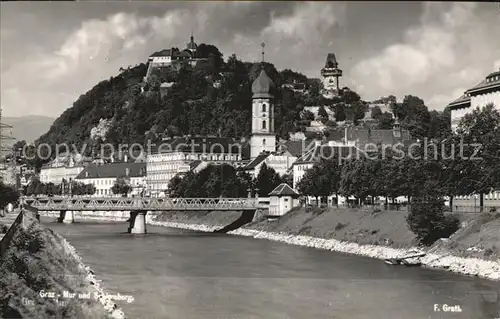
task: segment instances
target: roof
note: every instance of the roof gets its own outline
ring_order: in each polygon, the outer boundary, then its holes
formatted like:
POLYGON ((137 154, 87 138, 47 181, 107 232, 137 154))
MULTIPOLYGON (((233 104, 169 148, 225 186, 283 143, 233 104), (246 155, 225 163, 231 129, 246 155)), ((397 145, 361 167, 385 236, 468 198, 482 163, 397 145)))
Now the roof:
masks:
POLYGON ((198 136, 177 137, 172 139, 163 140, 161 144, 156 145, 152 147, 152 153, 169 153, 173 152, 194 153, 232 154, 239 155, 243 152, 244 145, 232 138, 224 137, 198 136))
POLYGON ((361 152, 357 147, 353 146, 336 146, 322 145, 318 145, 313 148, 307 152, 293 163, 293 165, 301 164, 314 163, 318 162, 322 159, 332 159, 337 156, 343 159, 354 159, 358 157, 361 152))
POLYGON ((190 170, 194 170, 195 169, 200 165, 201 165, 203 161, 201 160, 196 160, 194 161, 189 164, 190 166, 190 170))
POLYGON ((253 98, 273 98, 272 92, 274 88, 275 87, 273 82, 266 73, 264 69, 262 69, 258 77, 254 80, 252 84, 252 88, 253 98))
POLYGON ((499 71, 493 72, 488 75, 485 79, 475 86, 467 91, 467 93, 474 95, 479 93, 482 91, 490 89, 496 88, 500 89, 500 69, 499 71))
POLYGON ((284 149, 285 149, 293 156, 297 157, 301 157, 311 144, 307 144, 305 140, 301 140, 297 141, 293 140, 290 140, 286 141, 282 144, 284 149))
POLYGON ((462 108, 470 106, 470 97, 492 90, 496 91, 500 91, 500 69, 487 75, 484 80, 479 83, 473 87, 469 89, 460 97, 456 100, 447 105, 452 109, 462 108))
POLYGON ((90 165, 85 168, 75 179, 111 178, 126 177, 127 170, 128 168, 129 172, 128 177, 142 177, 146 176, 146 163, 110 163, 112 164, 96 165, 90 165))
POLYGON ((172 55, 172 51, 169 49, 163 49, 165 50, 158 51, 150 55, 150 57, 157 57, 170 56, 172 55))
POLYGON ((448 105, 451 109, 463 108, 464 107, 469 107, 470 105, 471 100, 470 99, 470 95, 466 94, 463 94, 463 95, 448 105))
POLYGON ((281 183, 283 184, 278 185, 274 190, 269 193, 269 196, 297 196, 301 195, 287 184, 285 183, 281 183))
POLYGON ((328 53, 324 68, 336 68, 338 67, 338 63, 336 59, 336 57, 334 53, 328 53))
POLYGON ((374 129, 349 127, 349 128, 340 129, 336 129, 328 131, 329 136, 325 139, 328 141, 339 141, 344 140, 346 135, 345 130, 347 130, 347 137, 348 141, 355 141, 357 145, 365 145, 370 143, 377 144, 391 144, 391 145, 410 140, 410 135, 408 130, 401 130, 401 137, 395 137, 393 130, 374 129))
POLYGON ((254 169, 260 164, 265 161, 265 159, 271 154, 269 153, 261 153, 243 168, 246 170, 250 170, 254 169))

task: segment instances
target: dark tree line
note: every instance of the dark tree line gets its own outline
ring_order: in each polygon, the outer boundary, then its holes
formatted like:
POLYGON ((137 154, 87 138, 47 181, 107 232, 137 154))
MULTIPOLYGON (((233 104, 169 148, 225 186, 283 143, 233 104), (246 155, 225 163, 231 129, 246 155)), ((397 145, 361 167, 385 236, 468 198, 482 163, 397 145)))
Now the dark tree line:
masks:
POLYGON ((282 178, 271 168, 264 163, 260 169, 258 176, 254 178, 249 174, 243 170, 239 170, 229 165, 209 165, 198 173, 188 172, 183 176, 177 176, 172 179, 169 184, 170 196, 175 197, 206 197, 211 198, 218 197, 241 198, 247 197, 249 189, 253 196, 258 188, 258 195, 266 198, 272 190, 282 182, 290 182, 286 176, 282 178))
POLYGON ((74 180, 70 182, 63 180, 63 183, 57 185, 53 183, 44 183, 39 180, 35 178, 30 181, 25 190, 25 195, 29 196, 38 195, 58 196, 63 195, 69 195, 70 193, 73 195, 93 195, 96 190, 94 185, 90 184, 85 184, 74 180))

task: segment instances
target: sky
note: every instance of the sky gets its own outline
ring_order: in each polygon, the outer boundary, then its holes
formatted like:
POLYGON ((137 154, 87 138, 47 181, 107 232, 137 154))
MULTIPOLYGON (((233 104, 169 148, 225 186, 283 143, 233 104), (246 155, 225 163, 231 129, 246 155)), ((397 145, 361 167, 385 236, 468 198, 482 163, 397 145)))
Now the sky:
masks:
POLYGON ((344 75, 340 81, 341 86, 347 86, 359 93, 364 100, 371 100, 392 94, 400 99, 409 94, 421 97, 431 109, 440 110, 490 73, 500 68, 500 5, 493 3, 341 2, 94 2, 2 2, 0 10, 1 88, 0 100, 4 116, 44 115, 56 118, 79 97, 100 81, 118 74, 119 68, 146 62, 150 54, 163 48, 185 47, 192 31, 198 44, 203 43, 216 45, 226 58, 234 53, 241 59, 249 61, 260 61, 261 43, 265 43, 265 58, 279 69, 287 68, 301 72, 310 77, 319 77, 329 51, 335 53, 344 75))

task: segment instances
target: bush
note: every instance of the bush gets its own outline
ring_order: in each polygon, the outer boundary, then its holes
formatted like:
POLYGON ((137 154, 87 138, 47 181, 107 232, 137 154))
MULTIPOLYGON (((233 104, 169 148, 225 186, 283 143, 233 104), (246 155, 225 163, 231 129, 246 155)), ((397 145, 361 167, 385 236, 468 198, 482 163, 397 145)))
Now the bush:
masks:
POLYGON ((450 215, 446 216, 444 213, 444 202, 440 199, 436 198, 426 199, 415 199, 411 206, 411 211, 407 218, 407 222, 410 229, 417 237, 420 243, 427 246, 431 245, 440 238, 447 238, 459 229, 460 225, 458 218, 450 215))
POLYGON ((0 234, 6 234, 9 229, 10 228, 5 225, 0 225, 0 234))

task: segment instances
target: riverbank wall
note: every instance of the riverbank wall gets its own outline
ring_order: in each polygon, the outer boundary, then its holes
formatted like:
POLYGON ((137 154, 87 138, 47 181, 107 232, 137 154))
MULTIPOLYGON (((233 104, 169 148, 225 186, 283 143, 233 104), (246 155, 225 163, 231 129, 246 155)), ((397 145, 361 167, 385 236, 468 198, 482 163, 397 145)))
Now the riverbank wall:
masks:
POLYGON ((92 270, 83 263, 82 259, 76 252, 73 246, 58 234, 40 224, 29 211, 21 213, 2 240, 0 260, 0 290, 2 294, 0 301, 0 318, 125 318, 124 314, 105 292, 96 279, 92 270))

